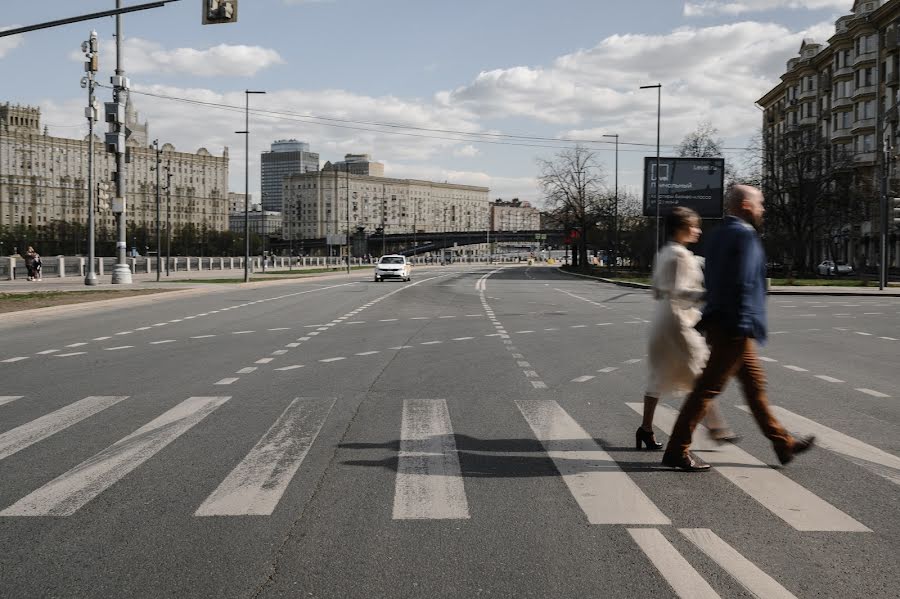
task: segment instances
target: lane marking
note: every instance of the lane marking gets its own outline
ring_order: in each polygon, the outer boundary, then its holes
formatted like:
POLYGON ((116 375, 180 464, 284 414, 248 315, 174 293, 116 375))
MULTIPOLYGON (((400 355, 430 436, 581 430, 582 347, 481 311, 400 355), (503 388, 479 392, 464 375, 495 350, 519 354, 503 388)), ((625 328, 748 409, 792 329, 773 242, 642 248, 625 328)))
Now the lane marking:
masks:
POLYGON ((131 345, 125 345, 123 346, 119 346, 106 348, 102 348, 106 351, 113 351, 132 348, 135 346, 131 345))
POLYGON ((443 342, 441 341, 430 341, 426 342, 422 342, 419 344, 423 345, 427 345, 440 344, 443 342))
POLYGON ((880 398, 889 398, 892 396, 871 389, 865 388, 856 388, 855 390, 873 397, 880 398))
POLYGON ((671 587, 680 599, 721 599, 707 582, 673 546, 657 528, 628 528, 631 537, 671 587))
POLYGON ((46 350, 38 352, 36 353, 39 355, 45 355, 55 353, 61 351, 58 349, 48 349, 50 350, 46 350))
POLYGON ((246 331, 237 331, 232 333, 232 334, 237 335, 253 333, 256 331, 248 330, 244 330, 246 331))
MULTIPOLYGON (((723 476, 793 528, 802 531, 826 531, 871 532, 869 528, 833 506, 793 480, 767 465, 734 444, 719 445, 705 434, 694 434, 693 451, 703 451, 703 458, 723 476)), ((657 409, 656 420, 659 428, 669 435, 678 413, 667 406, 660 405, 657 409)), ((643 404, 628 402, 627 405, 640 415, 643 411, 643 404)), ((705 427, 698 425, 698 429, 707 432, 705 427)))
POLYGON ((70 353, 56 354, 55 357, 68 357, 86 354, 86 352, 68 352, 70 353))
POLYGON ((532 370, 524 370, 523 372, 527 378, 538 378, 538 374, 536 371, 532 370))
POLYGON ((572 382, 580 383, 588 381, 596 377, 593 375, 584 375, 576 378, 571 381, 572 382))
POLYGON ((296 398, 287 407, 275 422, 242 460, 196 510, 195 516, 214 516, 271 515, 305 458, 316 439, 336 400, 309 400, 296 398))
POLYGON ((310 337, 306 336, 298 338, 298 341, 306 341, 310 340, 310 337))
POLYGON ((301 368, 305 366, 303 365, 293 365, 289 366, 276 368, 273 370, 280 371, 286 371, 301 368))
POLYGON ((79 342, 77 343, 73 343, 65 346, 65 347, 70 348, 74 348, 83 346, 88 344, 85 342, 79 342))
POLYGON ((150 344, 165 344, 175 342, 177 341, 173 339, 168 339, 166 340, 162 340, 150 342, 150 344))
POLYGON ((573 497, 579 505, 591 524, 669 524, 670 520, 663 514, 618 465, 574 419, 554 400, 515 400, 517 406, 547 454, 551 458, 573 497))
POLYGON ((470 340, 475 338, 474 337, 468 336, 466 337, 461 337, 451 339, 454 341, 470 340))
POLYGON ((276 350, 272 352, 271 351, 271 355, 278 356, 288 353, 288 350, 282 350, 284 349, 280 350, 276 350))
POLYGON ((98 337, 91 340, 95 341, 100 341, 107 340, 111 338, 110 336, 104 336, 102 337, 98 337))
MULTIPOLYGON (((20 451, 116 404, 128 398, 130 396, 89 396, 52 412, 4 433, 0 435, 0 461, 20 451)), ((21 396, 3 396, 16 398, 21 396)))
POLYGON ((808 369, 803 368, 793 365, 784 365, 785 368, 793 371, 800 372, 808 372, 808 369))
POLYGON ((864 336, 872 336, 872 334, 867 332, 856 331, 856 334, 864 336))
POLYGON ((612 372, 618 370, 618 368, 616 367, 605 367, 601 369, 596 370, 598 371, 596 372, 607 373, 612 372))
POLYGON ((112 445, 18 501, 1 512, 0 516, 69 516, 152 457, 227 401, 230 397, 191 397, 112 445))
POLYGON ((843 383, 846 381, 825 375, 815 375, 817 379, 818 378, 827 382, 836 383, 843 383))
POLYGON ((347 358, 344 357, 335 357, 331 358, 318 360, 321 362, 326 363, 343 360, 347 358))
POLYGON ((881 335, 880 339, 893 341, 897 341, 897 339, 892 337, 882 336, 881 335))
POLYGON ((280 327, 276 328, 272 328, 266 329, 269 331, 275 331, 290 330, 290 328, 288 327, 280 327))
MULTIPOLYGON (((115 336, 119 336, 132 334, 134 332, 132 331, 125 331, 121 332, 115 333, 115 336)), ((160 326, 158 325, 153 325, 156 326, 160 326)), ((166 323, 162 323, 163 325, 166 323)))
POLYGON ((257 364, 267 364, 273 361, 275 359, 273 358, 262 358, 254 362, 257 364))
POLYGON ((695 545, 727 572, 754 597, 760 597, 768 599, 798 599, 794 595, 710 530, 701 528, 689 529, 683 528, 678 530, 695 545))
POLYGON ((759 356, 759 360, 764 361, 762 362, 776 363, 779 361, 777 360, 769 357, 759 356))
POLYGON ((633 364, 641 362, 643 360, 640 358, 632 358, 634 359, 629 359, 624 361, 623 363, 628 364, 633 364))
POLYGON ((531 367, 530 363, 526 361, 522 360, 516 362, 519 367, 527 368, 525 367, 531 367))
POLYGON ((28 358, 27 356, 18 356, 20 357, 15 357, 7 359, 5 359, 1 361, 0 362, 7 363, 13 363, 25 360, 29 359, 28 358))
POLYGON ((393 519, 468 519, 470 515, 448 408, 445 400, 414 399, 404 400, 393 509, 393 519))
POLYGON ((570 328, 583 328, 587 327, 587 325, 571 325, 570 328))
POLYGON ((213 384, 217 385, 229 385, 239 380, 239 377, 231 377, 229 378, 224 378, 213 384))
POLYGON ((523 330, 521 331, 517 331, 514 333, 519 334, 526 334, 533 333, 536 331, 530 330, 523 330))
POLYGON ((400 345, 402 346, 397 346, 391 347, 388 349, 395 350, 399 350, 404 349, 411 348, 414 346, 408 345, 400 345))
MULTIPOLYGON (((811 434, 816 435, 816 444, 825 449, 842 455, 854 463, 900 486, 900 458, 887 452, 779 406, 772 406, 773 411, 784 424, 792 430, 805 435, 811 434)), ((750 414, 749 408, 745 406, 736 406, 743 411, 750 414)))
POLYGON ((380 353, 380 351, 376 350, 373 350, 369 351, 357 353, 354 355, 360 356, 364 356, 376 354, 380 353))
POLYGON ((0 406, 7 404, 22 398, 23 396, 0 396, 0 406))
POLYGON ((257 370, 259 368, 255 367, 244 367, 237 371, 236 370, 236 374, 248 374, 253 372, 257 370))
POLYGON ((301 343, 293 342, 285 345, 285 347, 292 348, 300 347, 301 343))
POLYGON ((217 336, 214 334, 208 334, 204 335, 194 336, 190 337, 193 339, 200 339, 213 337, 217 336))

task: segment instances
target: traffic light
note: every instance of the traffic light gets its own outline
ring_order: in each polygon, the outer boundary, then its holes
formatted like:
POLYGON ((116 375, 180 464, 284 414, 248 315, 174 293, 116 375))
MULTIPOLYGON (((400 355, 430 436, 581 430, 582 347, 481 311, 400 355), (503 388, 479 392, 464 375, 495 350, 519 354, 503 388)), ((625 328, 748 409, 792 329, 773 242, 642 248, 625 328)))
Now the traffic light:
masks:
POLYGON ((237 9, 238 0, 202 0, 202 22, 204 25, 211 24, 217 24, 236 23, 238 18, 237 9))
POLYGON ((892 221, 894 225, 900 226, 900 197, 893 197, 889 199, 890 203, 889 206, 891 213, 892 221))
POLYGON ((103 212, 108 211, 110 207, 111 191, 111 186, 109 182, 105 181, 102 181, 97 184, 97 195, 96 210, 99 212, 103 212))

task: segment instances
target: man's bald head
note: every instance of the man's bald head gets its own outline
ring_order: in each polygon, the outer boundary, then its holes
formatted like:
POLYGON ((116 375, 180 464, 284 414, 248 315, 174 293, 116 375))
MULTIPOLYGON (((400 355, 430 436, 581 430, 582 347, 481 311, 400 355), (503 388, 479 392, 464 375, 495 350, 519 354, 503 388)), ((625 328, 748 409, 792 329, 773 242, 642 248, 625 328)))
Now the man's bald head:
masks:
POLYGON ((725 199, 726 207, 729 213, 746 221, 758 228, 761 227, 764 212, 763 201, 763 194, 758 188, 748 185, 738 184, 732 186, 728 191, 725 199))

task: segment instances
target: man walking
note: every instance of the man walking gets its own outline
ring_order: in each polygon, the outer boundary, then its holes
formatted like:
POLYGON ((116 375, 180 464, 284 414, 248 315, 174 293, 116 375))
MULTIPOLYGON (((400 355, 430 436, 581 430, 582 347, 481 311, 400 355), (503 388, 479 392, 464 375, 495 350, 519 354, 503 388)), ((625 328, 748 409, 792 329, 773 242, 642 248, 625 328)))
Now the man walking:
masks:
POLYGON ((687 471, 707 471, 710 466, 689 453, 693 431, 705 414, 708 404, 720 394, 731 376, 737 377, 748 405, 761 430, 772 443, 780 463, 784 465, 812 446, 814 438, 793 438, 771 414, 766 396, 764 373, 756 353, 754 341, 764 345, 766 338, 766 287, 765 254, 757 233, 763 222, 764 199, 760 190, 752 186, 736 185, 727 192, 726 203, 729 214, 721 227, 711 233, 707 239, 705 276, 707 293, 707 302, 697 328, 705 332, 710 348, 709 360, 683 405, 674 427, 662 460, 663 465, 687 471))

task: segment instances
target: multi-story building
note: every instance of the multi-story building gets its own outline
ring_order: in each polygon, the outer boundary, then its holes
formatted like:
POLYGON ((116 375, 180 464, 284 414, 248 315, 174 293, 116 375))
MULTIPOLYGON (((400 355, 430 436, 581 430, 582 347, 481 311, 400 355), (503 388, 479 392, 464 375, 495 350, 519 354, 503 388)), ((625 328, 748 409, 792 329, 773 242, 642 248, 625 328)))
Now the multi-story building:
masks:
MULTIPOLYGON (((818 151, 822 157, 814 163, 830 175, 840 173, 863 196, 858 207, 864 221, 857 224, 834 222, 823 236, 814 256, 809 256, 813 262, 830 253, 829 243, 837 246, 838 258, 863 266, 875 264, 879 251, 880 224, 878 200, 885 155, 879 151, 885 139, 893 149, 890 159, 891 189, 900 192, 897 164, 900 142, 897 104, 900 94, 900 0, 855 0, 851 14, 836 19, 834 32, 825 45, 805 39, 797 56, 787 61, 787 69, 778 84, 756 102, 763 110, 763 178, 786 177, 786 164, 801 152, 818 151)), ((894 266, 900 255, 900 242, 895 235, 894 266)))
POLYGON ((255 205, 252 194, 246 195, 242 193, 228 192, 228 196, 229 214, 237 212, 243 213, 245 210, 245 198, 247 198, 247 202, 251 207, 255 205))
POLYGON ((249 216, 249 229, 251 233, 267 237, 280 236, 283 227, 282 212, 264 210, 260 204, 253 204, 250 208, 249 212, 246 216, 243 207, 240 211, 232 212, 229 216, 229 230, 241 234, 245 231, 245 218, 249 216))
POLYGON ((284 231, 286 238, 295 239, 323 238, 330 234, 345 233, 349 227, 351 232, 362 226, 369 234, 381 228, 388 234, 419 232, 483 231, 488 227, 491 207, 488 188, 358 174, 339 169, 327 162, 322 171, 285 177, 283 189, 286 206, 284 217, 284 231))
POLYGON ((261 200, 263 208, 270 211, 283 211, 282 186, 282 181, 285 175, 319 171, 319 154, 310 152, 309 144, 292 139, 290 140, 279 140, 272 143, 270 151, 261 154, 261 200))
MULTIPOLYGON (((88 139, 73 139, 50 136, 40 125, 40 109, 36 107, 6 105, 0 105, 0 226, 23 225, 37 227, 56 222, 87 223, 87 191, 88 139)), ((166 202, 166 172, 171 173, 171 223, 174 228, 188 224, 224 232, 228 227, 228 148, 221 157, 211 155, 204 147, 193 153, 177 152, 170 143, 162 145, 161 202, 166 202)), ((156 224, 156 151, 146 144, 148 125, 137 122, 137 114, 129 105, 126 122, 127 127, 135 132, 127 141, 130 162, 127 166, 127 223, 151 228, 156 224)), ((94 182, 111 181, 115 168, 115 156, 106 152, 99 132, 95 132, 94 182)), ((113 213, 103 212, 97 216, 97 226, 112 228, 115 223, 113 213)))
POLYGON ((539 230, 541 223, 540 212, 528 202, 522 202, 517 197, 510 201, 496 200, 491 204, 491 231, 520 231, 539 230))
POLYGON ((350 174, 371 176, 384 177, 384 164, 379 162, 373 162, 368 154, 346 154, 344 161, 340 161, 333 163, 329 163, 323 168, 337 170, 343 172, 349 172, 350 174))

